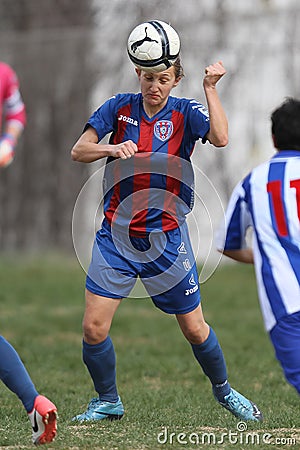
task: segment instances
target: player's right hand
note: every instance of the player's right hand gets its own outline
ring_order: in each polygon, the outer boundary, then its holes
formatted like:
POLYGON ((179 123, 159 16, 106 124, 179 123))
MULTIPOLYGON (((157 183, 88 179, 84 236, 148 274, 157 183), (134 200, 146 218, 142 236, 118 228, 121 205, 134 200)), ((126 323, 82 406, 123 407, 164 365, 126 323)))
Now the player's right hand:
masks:
POLYGON ((114 158, 128 159, 132 157, 138 150, 137 145, 131 140, 129 140, 122 143, 114 145, 112 151, 111 156, 116 157, 114 158))
POLYGON ((9 137, 3 136, 0 140, 0 168, 4 168, 10 165, 12 162, 14 158, 14 147, 13 143, 9 137))

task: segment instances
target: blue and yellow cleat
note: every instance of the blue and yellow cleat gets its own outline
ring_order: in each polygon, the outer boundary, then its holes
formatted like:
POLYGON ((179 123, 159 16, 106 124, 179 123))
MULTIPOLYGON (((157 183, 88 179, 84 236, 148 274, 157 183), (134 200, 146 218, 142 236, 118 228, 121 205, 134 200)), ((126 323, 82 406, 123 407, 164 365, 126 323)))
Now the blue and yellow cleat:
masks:
POLYGON ((103 419, 116 420, 121 419, 124 414, 124 408, 120 397, 118 397, 118 401, 114 403, 110 402, 102 401, 98 398, 93 398, 90 402, 85 412, 76 416, 72 418, 72 421, 76 421, 83 422, 103 420, 103 419))
POLYGON ((246 398, 238 392, 231 388, 230 393, 225 397, 223 402, 217 400, 223 407, 230 411, 233 415, 242 420, 247 421, 251 420, 256 421, 263 421, 263 416, 256 404, 246 398))

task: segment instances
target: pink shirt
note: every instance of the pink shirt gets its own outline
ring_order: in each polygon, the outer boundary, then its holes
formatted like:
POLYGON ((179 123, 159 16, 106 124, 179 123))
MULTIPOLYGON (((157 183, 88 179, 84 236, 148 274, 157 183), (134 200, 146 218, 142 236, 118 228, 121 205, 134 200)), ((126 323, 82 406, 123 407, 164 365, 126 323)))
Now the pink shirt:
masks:
POLYGON ((19 82, 16 74, 12 68, 4 62, 0 62, 0 130, 2 123, 2 117, 4 120, 4 126, 8 122, 14 122, 15 125, 23 128, 25 124, 26 120, 26 115, 25 106, 21 97, 19 89, 19 82))

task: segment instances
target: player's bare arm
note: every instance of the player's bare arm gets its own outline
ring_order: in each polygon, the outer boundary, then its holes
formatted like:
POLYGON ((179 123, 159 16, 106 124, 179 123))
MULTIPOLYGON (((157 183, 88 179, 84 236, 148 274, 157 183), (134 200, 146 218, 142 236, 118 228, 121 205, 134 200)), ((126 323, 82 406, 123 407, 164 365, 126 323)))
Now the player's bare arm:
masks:
POLYGON ((252 250, 249 246, 248 248, 233 250, 222 250, 224 251, 218 250, 221 251, 225 256, 230 257, 230 258, 239 262, 250 264, 254 264, 253 252, 252 250))
POLYGON ((106 144, 99 144, 97 134, 94 128, 90 127, 83 133, 73 147, 71 151, 71 156, 74 161, 89 163, 103 158, 111 156, 116 158, 127 159, 133 156, 138 150, 136 145, 133 141, 129 140, 122 143, 116 145, 106 144))
POLYGON ((210 65, 205 68, 205 75, 203 81, 203 85, 207 103, 210 119, 210 130, 207 135, 209 142, 217 147, 223 147, 227 145, 228 141, 228 123, 227 118, 219 97, 216 87, 216 85, 221 78, 227 73, 221 61, 210 65))

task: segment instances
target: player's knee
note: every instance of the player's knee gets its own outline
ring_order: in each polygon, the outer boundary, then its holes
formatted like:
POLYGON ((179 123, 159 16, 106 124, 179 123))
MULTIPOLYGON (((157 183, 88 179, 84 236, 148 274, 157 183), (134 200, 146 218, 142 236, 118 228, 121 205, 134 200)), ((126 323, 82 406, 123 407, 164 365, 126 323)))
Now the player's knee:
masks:
POLYGON ((207 338, 209 333, 209 328, 205 322, 203 326, 199 325, 185 328, 183 331, 184 335, 188 341, 188 342, 192 344, 199 345, 203 343, 207 338))
POLYGON ((198 321, 192 321, 186 322, 183 324, 181 324, 181 328, 183 333, 185 337, 189 342, 191 344, 199 345, 203 343, 207 338, 209 334, 209 325, 204 321, 206 320, 200 320, 198 321))
POLYGON ((106 327, 96 322, 90 322, 84 321, 83 324, 83 335, 84 341, 91 345, 96 344, 105 340, 108 335, 109 330, 106 329, 106 327))

